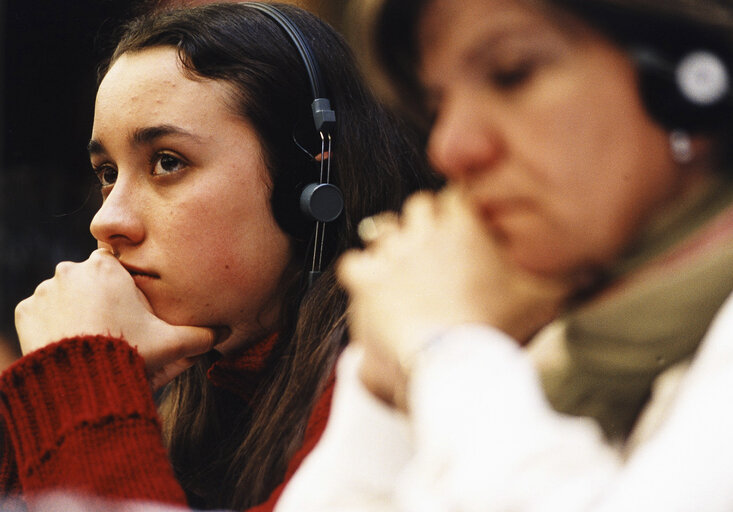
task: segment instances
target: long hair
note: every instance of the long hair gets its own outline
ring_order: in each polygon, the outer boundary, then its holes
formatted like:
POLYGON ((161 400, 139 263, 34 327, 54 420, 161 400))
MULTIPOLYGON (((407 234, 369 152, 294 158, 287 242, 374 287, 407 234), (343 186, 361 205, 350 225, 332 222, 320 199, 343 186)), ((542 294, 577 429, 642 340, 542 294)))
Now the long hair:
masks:
MULTIPOLYGON (((574 16, 598 30, 623 49, 632 45, 647 44, 658 50, 694 50, 696 45, 704 42, 720 52, 729 65, 733 68, 733 2, 726 0, 544 0, 537 5, 560 14, 574 16)), ((374 73, 380 75, 380 82, 386 89, 385 94, 398 104, 406 115, 424 131, 429 130, 429 119, 425 118, 424 93, 419 81, 417 66, 420 61, 417 28, 424 10, 433 0, 380 0, 381 4, 372 15, 369 42, 371 62, 376 66, 374 73)), ((733 138, 733 115, 730 121, 713 136, 721 142, 721 149, 728 150, 733 138)), ((733 154, 732 150, 729 155, 723 155, 729 163, 733 154)))
POLYGON ((109 63, 123 54, 157 46, 176 47, 185 71, 195 77, 219 80, 233 86, 236 112, 253 125, 262 145, 266 163, 273 182, 271 203, 276 221, 291 238, 298 268, 283 285, 285 290, 276 346, 267 369, 247 409, 213 388, 205 374, 213 359, 200 362, 168 385, 160 411, 172 464, 194 507, 244 509, 264 501, 282 479, 291 456, 300 445, 309 414, 327 380, 346 337, 344 318, 347 300, 334 275, 333 262, 345 249, 360 245, 356 227, 362 218, 383 210, 398 209, 406 196, 417 189, 438 186, 437 178, 428 169, 412 131, 381 107, 365 86, 346 44, 331 28, 310 13, 291 6, 277 5, 305 35, 320 69, 336 118, 332 181, 344 191, 345 213, 327 226, 323 274, 310 289, 303 278, 313 226, 298 209, 299 187, 317 180, 315 135, 310 114, 311 92, 303 62, 286 33, 268 17, 245 4, 212 4, 199 7, 153 13, 129 22, 109 63))

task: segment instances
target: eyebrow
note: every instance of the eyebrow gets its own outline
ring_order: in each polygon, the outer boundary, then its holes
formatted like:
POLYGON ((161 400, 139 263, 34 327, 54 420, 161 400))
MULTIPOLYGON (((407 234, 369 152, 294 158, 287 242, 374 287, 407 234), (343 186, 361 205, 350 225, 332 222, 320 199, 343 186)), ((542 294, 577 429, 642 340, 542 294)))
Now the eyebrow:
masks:
MULTIPOLYGON (((164 124, 162 125, 140 128, 133 131, 131 138, 133 145, 149 145, 159 138, 166 136, 178 136, 191 139, 197 143, 201 143, 202 139, 198 136, 182 128, 172 125, 164 124)), ((87 149, 90 156, 105 153, 106 151, 103 144, 98 139, 91 139, 87 145, 87 149)))
MULTIPOLYGON (((511 22, 502 24, 485 27, 472 38, 464 47, 461 52, 459 61, 462 65, 470 67, 475 66, 489 53, 495 52, 494 47, 499 45, 518 36, 523 37, 525 32, 530 32, 532 27, 524 23, 511 22)), ((418 67, 418 77, 424 84, 425 80, 424 71, 425 67, 424 56, 420 57, 423 59, 418 67)))
POLYGON ((465 64, 469 66, 474 66, 489 54, 499 53, 496 48, 514 41, 526 41, 528 37, 535 37, 542 36, 542 30, 537 30, 536 24, 526 22, 519 24, 509 25, 477 37, 472 46, 463 58, 465 64))

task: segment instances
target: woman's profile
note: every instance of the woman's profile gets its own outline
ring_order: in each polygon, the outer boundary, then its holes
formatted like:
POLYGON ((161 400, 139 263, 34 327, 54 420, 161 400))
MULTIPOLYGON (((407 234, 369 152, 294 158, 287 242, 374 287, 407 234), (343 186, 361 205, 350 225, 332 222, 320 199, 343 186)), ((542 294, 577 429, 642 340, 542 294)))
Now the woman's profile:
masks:
POLYGON ((153 500, 204 508, 271 510, 289 476, 317 440, 328 416, 333 362, 345 343, 345 293, 335 281, 332 261, 346 249, 360 244, 355 228, 363 217, 398 206, 411 191, 435 184, 415 149, 409 130, 381 107, 365 88, 342 39, 317 18, 293 6, 247 3, 212 5, 152 14, 129 22, 108 65, 102 69, 89 148, 91 164, 100 181, 104 201, 90 227, 100 246, 85 263, 60 263, 55 274, 16 310, 16 325, 25 356, 2 376, 2 490, 27 497, 57 489, 112 498, 153 500), (150 387, 161 389, 159 417, 150 387), (323 89, 314 88, 314 75, 323 89))

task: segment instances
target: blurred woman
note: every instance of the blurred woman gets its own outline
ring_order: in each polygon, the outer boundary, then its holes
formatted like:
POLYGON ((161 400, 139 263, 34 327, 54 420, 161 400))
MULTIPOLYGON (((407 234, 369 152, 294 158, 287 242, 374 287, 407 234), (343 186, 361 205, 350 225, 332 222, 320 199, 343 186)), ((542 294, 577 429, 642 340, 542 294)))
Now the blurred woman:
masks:
POLYGON ((449 192, 412 199, 399 217, 381 215, 363 224, 369 248, 345 256, 339 273, 351 296, 352 335, 362 347, 347 350, 332 420, 324 440, 287 495, 282 510, 364 510, 436 510, 583 510, 605 503, 609 510, 729 510, 733 500, 727 483, 733 475, 727 429, 733 421, 724 410, 730 359, 721 340, 731 333, 724 316, 705 350, 687 372, 712 321, 733 287, 733 188, 731 181, 733 6, 728 2, 589 0, 579 1, 471 0, 458 4, 444 0, 386 1, 377 18, 377 55, 404 106, 428 131, 427 153, 435 166, 452 183, 449 192), (376 401, 375 397, 406 413, 406 417, 376 401), (713 401, 703 391, 721 392, 713 401), (367 439, 383 439, 375 449, 367 439), (678 391, 683 382, 694 390, 678 391))

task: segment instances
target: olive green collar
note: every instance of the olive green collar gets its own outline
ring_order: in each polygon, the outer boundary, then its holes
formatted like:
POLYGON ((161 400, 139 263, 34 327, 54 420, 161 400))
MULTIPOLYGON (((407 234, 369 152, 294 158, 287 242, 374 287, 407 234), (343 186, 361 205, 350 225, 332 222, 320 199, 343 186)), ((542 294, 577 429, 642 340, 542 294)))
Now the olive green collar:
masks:
POLYGON ((666 369, 693 354, 718 309, 733 288, 733 184, 719 180, 702 188, 692 197, 654 221, 617 265, 609 271, 612 278, 603 291, 546 328, 531 342, 529 350, 538 367, 547 396, 555 409, 563 413, 595 417, 611 439, 623 439, 627 437, 638 414, 648 398, 653 380, 666 369))

